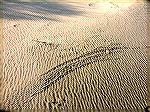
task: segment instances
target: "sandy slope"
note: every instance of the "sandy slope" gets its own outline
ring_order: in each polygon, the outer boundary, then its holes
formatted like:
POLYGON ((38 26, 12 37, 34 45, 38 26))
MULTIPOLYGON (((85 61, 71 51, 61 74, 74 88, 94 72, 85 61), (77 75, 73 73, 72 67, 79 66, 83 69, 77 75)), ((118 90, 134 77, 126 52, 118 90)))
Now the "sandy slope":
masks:
POLYGON ((15 4, 5 3, 4 8, 3 30, 4 62, 3 71, 4 75, 3 82, 3 107, 12 109, 14 108, 37 109, 76 109, 135 109, 143 109, 146 105, 146 75, 147 77, 146 44, 147 34, 145 29, 146 25, 146 19, 145 8, 143 4, 137 4, 125 9, 117 8, 113 8, 104 12, 90 7, 86 4, 48 3, 41 4, 37 3, 28 4, 14 3, 15 4), (71 59, 75 65, 80 62, 87 59, 90 60, 88 65, 72 67, 72 72, 68 72, 69 68, 68 67, 73 64, 66 62, 71 59), (103 52, 97 51, 99 55, 98 56, 100 60, 94 62, 92 56, 97 56, 97 53, 92 54, 92 50, 97 48, 102 46, 103 52), (42 74, 47 75, 43 77, 50 77, 49 84, 46 79, 40 80, 42 74), (51 86, 44 92, 40 92, 47 83, 51 86), (75 61, 75 58, 80 56, 84 59, 75 61), (54 73, 53 67, 57 67, 56 73, 54 73), (46 72, 50 69, 52 73, 46 72), (88 51, 91 55, 86 55, 88 51), (41 94, 36 94, 38 90, 41 94), (61 75, 65 72, 65 76, 61 75), (31 96, 34 92, 35 96, 31 96), (116 48, 119 44, 119 49, 116 48), (25 104, 24 101, 28 101, 25 104))
MULTIPOLYGON (((147 29, 148 28, 147 30, 148 34, 148 42, 147 40, 148 46, 150 46, 150 2, 147 3, 149 4, 147 10, 148 14, 147 12, 148 16, 147 18, 149 19, 147 19, 149 24, 148 25, 147 29)), ((148 74, 147 82, 148 86, 148 94, 147 92, 148 96, 147 94, 148 99, 147 100, 149 106, 150 104, 150 85, 149 81, 150 79, 150 75, 148 74)), ((148 61, 148 73, 150 73, 150 67, 149 69, 150 63, 150 47, 148 47, 147 51, 148 61)))

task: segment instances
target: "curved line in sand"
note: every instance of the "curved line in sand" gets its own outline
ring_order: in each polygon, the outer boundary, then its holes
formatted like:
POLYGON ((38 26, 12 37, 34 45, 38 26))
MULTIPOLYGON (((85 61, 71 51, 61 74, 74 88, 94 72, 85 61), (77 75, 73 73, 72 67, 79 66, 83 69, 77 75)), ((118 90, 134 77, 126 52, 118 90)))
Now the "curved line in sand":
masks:
MULTIPOLYGON (((34 86, 30 86, 30 85, 25 88, 29 88, 24 91, 25 95, 27 95, 24 101, 23 102, 25 103, 31 100, 33 96, 43 91, 47 88, 54 82, 57 80, 58 80, 70 73, 76 70, 77 69, 81 69, 79 68, 84 67, 90 64, 92 64, 96 62, 101 61, 112 60, 112 59, 116 60, 116 58, 112 56, 115 54, 120 52, 118 51, 120 50, 126 48, 121 45, 112 45, 114 46, 100 47, 95 49, 80 56, 74 59, 70 60, 67 61, 51 69, 47 72, 46 73, 41 75, 39 80, 35 81, 37 82, 32 85, 34 86)), ((118 60, 118 57, 117 58, 118 60)))

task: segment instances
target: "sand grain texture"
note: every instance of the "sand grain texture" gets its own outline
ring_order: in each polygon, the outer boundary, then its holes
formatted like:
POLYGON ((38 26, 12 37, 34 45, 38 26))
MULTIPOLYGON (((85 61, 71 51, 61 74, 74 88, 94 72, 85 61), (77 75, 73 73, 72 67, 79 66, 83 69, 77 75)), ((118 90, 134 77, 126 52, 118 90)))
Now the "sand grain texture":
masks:
POLYGON ((118 110, 131 111, 141 110, 147 106, 146 100, 147 84, 146 82, 147 78, 147 56, 146 52, 147 42, 147 25, 146 4, 137 3, 130 7, 125 9, 119 8, 105 12, 99 12, 92 9, 86 4, 72 3, 68 4, 63 2, 63 3, 14 3, 4 2, 3 19, 3 44, 4 50, 3 55, 4 59, 3 70, 3 94, 2 101, 3 99, 2 107, 9 110, 18 109, 32 110, 36 111, 39 110, 43 111, 56 110, 60 111, 65 110, 79 110, 83 111, 87 110, 104 111, 118 110))

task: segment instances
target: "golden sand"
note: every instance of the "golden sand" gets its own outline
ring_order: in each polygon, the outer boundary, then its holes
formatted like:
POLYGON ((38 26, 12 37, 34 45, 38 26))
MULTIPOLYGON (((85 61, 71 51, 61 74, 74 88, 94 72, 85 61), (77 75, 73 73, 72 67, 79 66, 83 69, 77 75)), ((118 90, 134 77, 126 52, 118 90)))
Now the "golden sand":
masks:
POLYGON ((147 104, 146 100, 147 82, 146 84, 147 76, 147 57, 146 53, 147 39, 147 31, 146 26, 147 16, 145 12, 146 8, 144 4, 135 4, 130 7, 122 8, 118 8, 114 7, 105 12, 97 12, 101 9, 95 9, 88 6, 88 4, 78 4, 75 3, 67 4, 67 2, 62 4, 60 3, 45 3, 44 5, 36 3, 27 4, 16 3, 12 4, 8 3, 4 3, 3 32, 3 48, 4 50, 3 55, 4 59, 3 70, 3 82, 2 89, 3 87, 2 108, 11 110, 16 109, 34 110, 38 112, 38 109, 47 111, 55 109, 59 111, 66 110, 81 110, 85 111, 92 110, 102 111, 104 110, 111 111, 111 109, 120 110, 133 110, 145 108, 147 104), (62 11, 58 8, 63 8, 66 9, 62 11), (55 6, 55 8, 50 8, 55 6))

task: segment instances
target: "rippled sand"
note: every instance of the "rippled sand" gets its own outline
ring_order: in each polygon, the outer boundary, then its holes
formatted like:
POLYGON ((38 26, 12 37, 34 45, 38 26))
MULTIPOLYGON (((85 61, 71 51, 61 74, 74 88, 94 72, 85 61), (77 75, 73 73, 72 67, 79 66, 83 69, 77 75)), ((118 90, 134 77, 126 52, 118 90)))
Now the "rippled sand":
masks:
POLYGON ((8 3, 4 3, 3 32, 3 64, 3 83, 2 108, 11 110, 15 109, 36 110, 47 111, 55 109, 59 111, 68 110, 77 110, 86 111, 90 110, 101 111, 121 110, 130 111, 138 109, 142 111, 147 105, 146 99, 147 85, 146 81, 147 79, 147 56, 146 52, 147 48, 147 24, 146 5, 139 3, 137 3, 128 8, 124 9, 113 7, 108 11, 99 13, 100 9, 96 10, 86 4, 72 3, 68 4, 63 2, 64 3, 42 3, 44 4, 36 3, 16 3, 12 4, 8 3))

